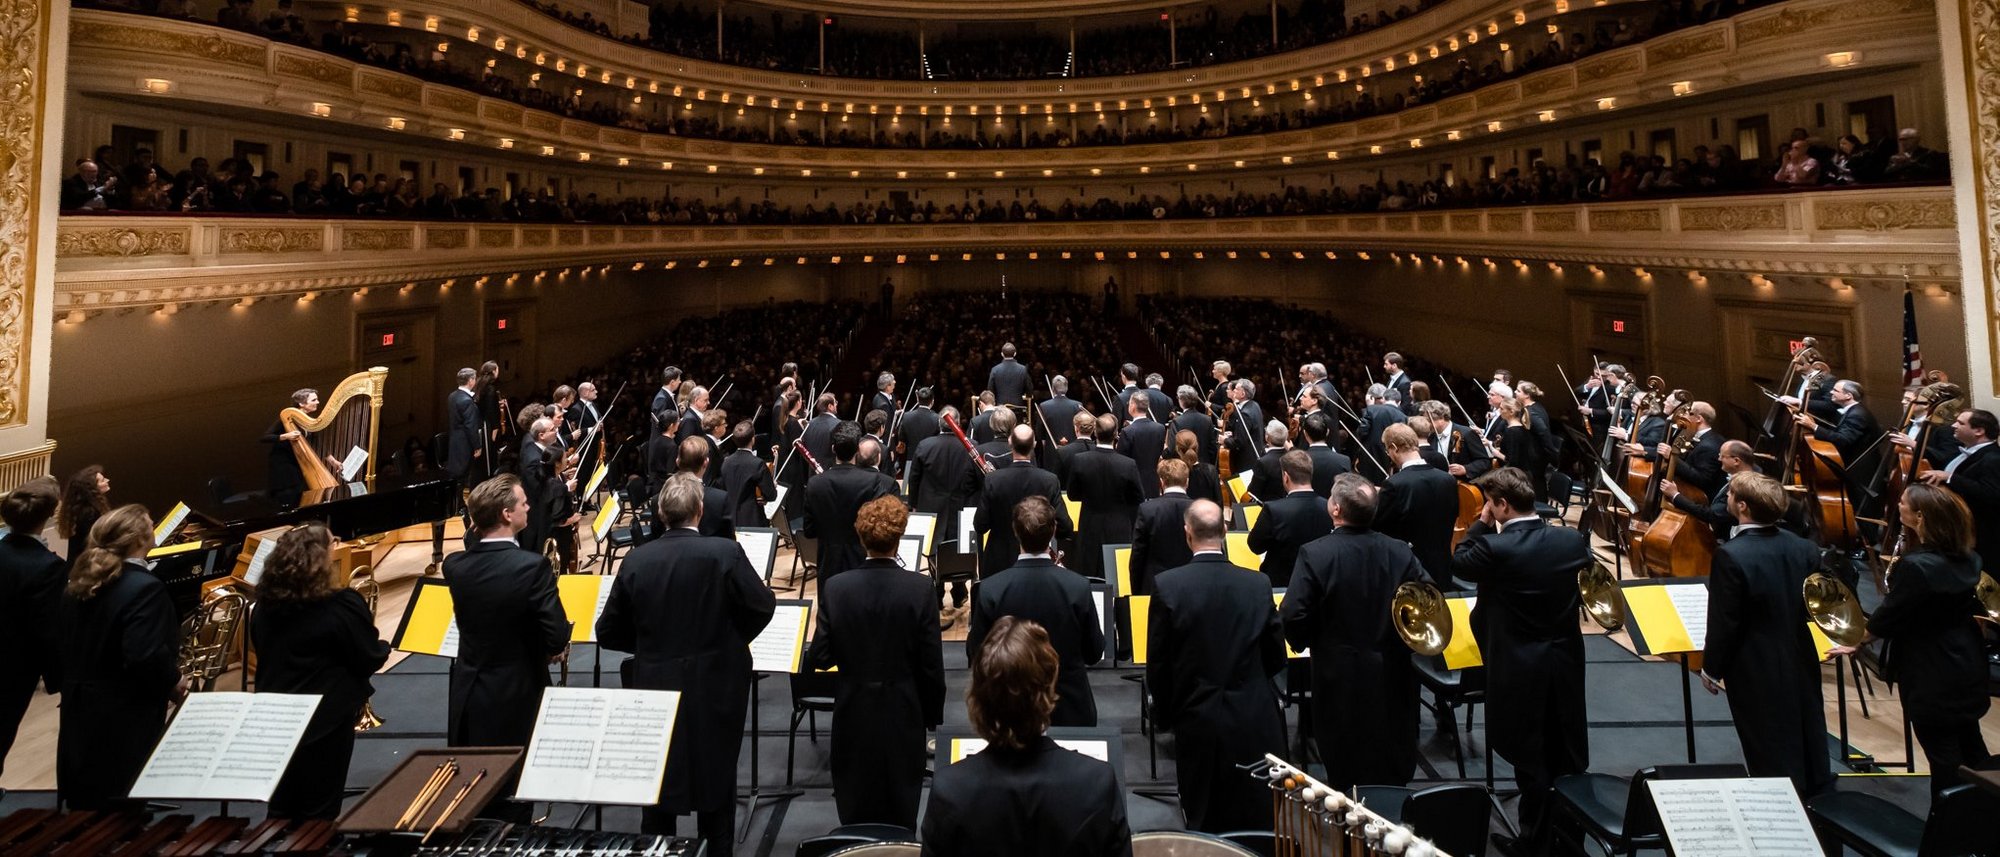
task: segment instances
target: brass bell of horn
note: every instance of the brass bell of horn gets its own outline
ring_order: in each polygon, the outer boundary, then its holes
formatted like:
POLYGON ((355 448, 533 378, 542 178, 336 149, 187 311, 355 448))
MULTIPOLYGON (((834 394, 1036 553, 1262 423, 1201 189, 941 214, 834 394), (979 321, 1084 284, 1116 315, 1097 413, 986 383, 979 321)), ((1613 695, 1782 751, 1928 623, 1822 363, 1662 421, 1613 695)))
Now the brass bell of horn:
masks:
POLYGON ((1987 619, 1996 622, 2000 622, 2000 584, 1990 574, 1982 572, 1975 587, 1975 594, 1981 605, 1987 619))
POLYGON ((1452 637, 1452 621, 1446 601, 1438 588, 1428 583, 1413 581, 1400 584, 1392 597, 1391 610, 1392 623, 1402 640, 1416 653, 1424 655, 1435 655, 1444 651, 1452 637))
POLYGON ((1577 581, 1583 609, 1592 621, 1607 632, 1615 632, 1622 628, 1626 620, 1624 605, 1616 577, 1602 562, 1595 562, 1578 573, 1577 581))
POLYGON ((1813 623, 1835 644, 1845 647, 1857 647, 1866 637, 1866 617, 1855 594, 1844 582, 1823 573, 1814 573, 1805 580, 1802 588, 1805 607, 1813 623))

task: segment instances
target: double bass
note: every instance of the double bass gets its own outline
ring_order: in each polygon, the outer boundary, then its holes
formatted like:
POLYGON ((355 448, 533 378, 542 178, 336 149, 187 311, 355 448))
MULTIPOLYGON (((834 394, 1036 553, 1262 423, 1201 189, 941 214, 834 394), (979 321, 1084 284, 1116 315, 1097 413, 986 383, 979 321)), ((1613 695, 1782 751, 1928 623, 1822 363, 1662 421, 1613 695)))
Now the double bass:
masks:
MULTIPOLYGON (((1483 493, 1478 487, 1463 479, 1456 479, 1457 512, 1450 544, 1453 549, 1464 539, 1470 526, 1479 519, 1484 503, 1483 493)), ((1454 430, 1451 451, 1451 459, 1457 459, 1461 451, 1464 435, 1454 430)))
POLYGON ((1901 426, 1917 423, 1911 446, 1895 445, 1896 464, 1887 477, 1885 523, 1880 544, 1869 549, 1870 563, 1878 590, 1888 592, 1890 571, 1902 552, 1906 528, 1900 518, 1900 499, 1907 486, 1918 481, 1922 474, 1934 469, 1924 456, 1931 438, 1937 430, 1949 431, 1948 425, 1965 405, 1963 389, 1949 382, 1942 370, 1931 370, 1925 375, 1926 385, 1916 391, 1905 409, 1901 426), (1917 414, 1920 410, 1924 413, 1919 422, 1917 414))
MULTIPOLYGON (((1638 429, 1647 419, 1663 415, 1665 403, 1669 396, 1663 380, 1658 376, 1649 376, 1639 402, 1633 409, 1632 421, 1626 430, 1628 443, 1637 445, 1638 429)), ((1643 454, 1629 454, 1626 459, 1622 472, 1622 484, 1628 495, 1637 498, 1646 496, 1651 489, 1656 464, 1643 454)))
MULTIPOLYGON (((1782 482, 1791 490, 1805 493, 1809 512, 1817 523, 1823 542, 1830 547, 1852 548, 1860 546, 1861 536, 1855 514, 1855 505, 1842 474, 1845 464, 1840 453, 1831 442, 1814 437, 1795 419, 1782 482)), ((1830 369, 1825 362, 1816 360, 1805 367, 1798 398, 1804 403, 1825 381, 1830 369)), ((1794 417, 1806 410, 1804 405, 1787 405, 1794 417)))
MULTIPOLYGON (((1692 413, 1692 401, 1677 392, 1675 397, 1679 404, 1670 415, 1669 452, 1657 468, 1647 494, 1647 505, 1641 510, 1658 509, 1657 513, 1649 522, 1634 518, 1627 533, 1631 538, 1630 551, 1636 568, 1656 577, 1690 577, 1707 575, 1715 548, 1714 535, 1707 524, 1664 502, 1659 483, 1673 480, 1678 461, 1696 442, 1697 425, 1692 413)), ((1697 504, 1706 504, 1707 498, 1698 488, 1682 487, 1681 492, 1697 504)))

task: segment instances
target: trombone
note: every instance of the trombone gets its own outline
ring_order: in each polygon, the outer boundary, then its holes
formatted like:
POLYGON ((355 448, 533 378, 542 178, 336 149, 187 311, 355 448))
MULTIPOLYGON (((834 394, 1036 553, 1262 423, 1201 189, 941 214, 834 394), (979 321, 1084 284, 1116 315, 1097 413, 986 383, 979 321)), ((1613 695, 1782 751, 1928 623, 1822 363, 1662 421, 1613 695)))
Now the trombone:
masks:
MULTIPOLYGON (((371 565, 361 565, 351 572, 347 587, 362 596, 367 604, 371 619, 377 618, 380 584, 374 577, 371 565)), ((366 732, 384 725, 384 721, 373 711, 372 698, 364 701, 364 705, 353 728, 356 733, 366 732)))

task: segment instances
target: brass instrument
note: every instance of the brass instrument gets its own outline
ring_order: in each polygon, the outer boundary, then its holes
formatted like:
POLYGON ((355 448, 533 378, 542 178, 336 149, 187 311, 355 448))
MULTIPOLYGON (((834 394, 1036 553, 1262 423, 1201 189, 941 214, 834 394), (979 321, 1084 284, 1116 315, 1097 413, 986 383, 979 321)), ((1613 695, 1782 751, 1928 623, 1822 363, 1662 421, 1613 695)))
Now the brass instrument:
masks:
POLYGON ((242 590, 234 586, 220 586, 210 591, 195 612, 182 622, 181 642, 177 664, 179 674, 189 681, 191 692, 203 692, 212 690, 216 680, 228 669, 233 647, 243 619, 249 608, 249 600, 242 590))
POLYGON ((317 490, 339 486, 347 481, 329 461, 342 462, 353 448, 359 447, 367 453, 364 479, 372 484, 376 474, 376 453, 384 384, 388 370, 384 367, 375 367, 347 377, 324 395, 318 416, 310 415, 295 407, 282 410, 279 418, 285 430, 300 432, 302 436, 289 441, 309 489, 317 490))
POLYGON ((1814 573, 1805 580, 1802 593, 1807 611, 1812 621, 1835 644, 1850 648, 1860 645, 1866 636, 1866 617, 1855 594, 1844 582, 1823 573, 1814 573))
POLYGON ((1432 584, 1413 581, 1401 584, 1394 593, 1391 604, 1391 620, 1398 634, 1414 652, 1424 655, 1436 655, 1444 651, 1452 637, 1452 621, 1448 606, 1440 590, 1432 584))
POLYGON ((1975 586, 1975 595, 1979 601, 1984 611, 1984 619, 1995 622, 2000 622, 2000 584, 1990 574, 1982 572, 1975 586))
POLYGON ((1624 606, 1616 577, 1612 571, 1601 562, 1594 562, 1589 566, 1580 571, 1577 578, 1583 609, 1592 621, 1607 632, 1615 632, 1622 628, 1626 619, 1624 606))
MULTIPOLYGON (((379 582, 373 577, 371 565, 361 565, 353 570, 347 584, 349 588, 362 595, 368 607, 371 619, 377 618, 380 586, 379 582)), ((366 732, 384 725, 384 721, 372 710, 372 698, 365 701, 354 728, 355 733, 366 732)))

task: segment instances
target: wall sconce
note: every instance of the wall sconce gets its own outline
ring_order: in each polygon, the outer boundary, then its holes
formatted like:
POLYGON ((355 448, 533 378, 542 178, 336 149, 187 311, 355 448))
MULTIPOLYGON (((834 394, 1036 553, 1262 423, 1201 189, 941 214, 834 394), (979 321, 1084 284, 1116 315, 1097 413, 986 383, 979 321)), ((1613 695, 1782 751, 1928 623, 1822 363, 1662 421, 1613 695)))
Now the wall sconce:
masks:
POLYGON ((331 104, 320 102, 315 102, 310 105, 310 111, 312 115, 323 118, 330 117, 332 110, 331 104))
POLYGON ((170 80, 156 78, 146 78, 141 81, 141 90, 151 94, 164 94, 170 91, 174 85, 170 80))
POLYGON ((1675 97, 1685 96, 1693 91, 1693 85, 1691 81, 1675 81, 1670 85, 1672 93, 1675 97))

